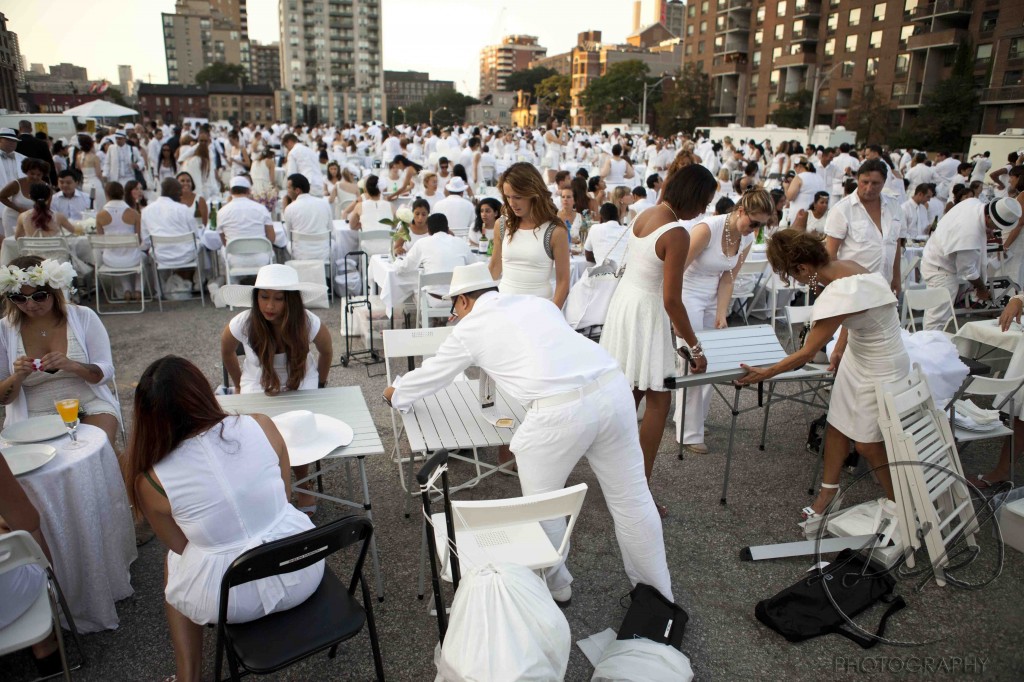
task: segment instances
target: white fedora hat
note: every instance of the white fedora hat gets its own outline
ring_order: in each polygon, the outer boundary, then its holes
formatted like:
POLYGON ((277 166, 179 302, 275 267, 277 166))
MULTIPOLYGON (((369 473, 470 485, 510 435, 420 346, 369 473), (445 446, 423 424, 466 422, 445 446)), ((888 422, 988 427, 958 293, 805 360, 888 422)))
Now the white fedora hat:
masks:
POLYGON ((350 444, 354 437, 353 429, 344 422, 334 418, 304 410, 298 410, 280 414, 272 418, 287 446, 290 466, 299 466, 311 463, 319 460, 336 449, 350 444))
POLYGON ((219 293, 222 297, 225 304, 234 307, 250 307, 252 303, 252 293, 254 289, 262 289, 284 291, 300 291, 304 304, 326 293, 326 285, 299 281, 298 272, 290 266, 281 264, 272 264, 261 267, 257 274, 255 285, 226 285, 220 288, 219 293))
POLYGON ((465 192, 469 187, 461 177, 455 176, 447 183, 446 187, 447 191, 455 193, 465 192))
POLYGON ((468 265, 456 266, 453 271, 449 292, 440 298, 449 300, 461 294, 486 289, 498 287, 498 282, 493 279, 489 271, 487 263, 482 262, 468 265))

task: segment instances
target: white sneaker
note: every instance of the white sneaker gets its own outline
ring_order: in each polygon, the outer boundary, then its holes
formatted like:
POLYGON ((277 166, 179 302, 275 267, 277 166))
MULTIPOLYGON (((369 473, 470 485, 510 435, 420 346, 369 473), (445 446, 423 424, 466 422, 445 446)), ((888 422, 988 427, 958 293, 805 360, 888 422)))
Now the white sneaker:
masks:
POLYGON ((705 443, 694 443, 692 444, 686 444, 684 447, 686 452, 693 454, 707 454, 709 450, 705 443))
POLYGON ((558 590, 551 590, 550 592, 553 599, 560 608, 565 608, 570 605, 572 593, 571 585, 558 590))

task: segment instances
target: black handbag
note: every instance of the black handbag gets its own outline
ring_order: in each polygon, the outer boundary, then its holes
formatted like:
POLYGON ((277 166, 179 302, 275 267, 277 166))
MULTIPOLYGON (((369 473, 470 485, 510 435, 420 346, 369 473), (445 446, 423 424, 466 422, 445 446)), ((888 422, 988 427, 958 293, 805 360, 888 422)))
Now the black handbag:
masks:
POLYGON ((884 634, 888 619, 907 605, 902 597, 894 594, 895 579, 887 573, 881 573, 856 550, 847 549, 841 552, 834 561, 772 597, 759 602, 755 609, 755 616, 760 622, 782 635, 790 642, 798 642, 827 634, 841 634, 866 649, 874 646, 884 634), (851 628, 847 620, 860 614, 879 601, 890 604, 883 615, 873 637, 851 628))
POLYGON ((617 634, 617 640, 627 640, 637 638, 643 638, 680 649, 686 624, 688 620, 688 614, 681 607, 665 598, 656 588, 639 582, 631 592, 631 604, 617 634))

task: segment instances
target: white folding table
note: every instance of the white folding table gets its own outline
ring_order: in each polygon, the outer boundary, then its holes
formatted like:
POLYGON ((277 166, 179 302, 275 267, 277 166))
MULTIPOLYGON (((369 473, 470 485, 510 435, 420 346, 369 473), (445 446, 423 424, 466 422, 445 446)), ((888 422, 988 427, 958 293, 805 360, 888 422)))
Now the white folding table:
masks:
MULTIPOLYGON (((364 510, 368 519, 373 520, 370 496, 364 459, 371 455, 383 455, 385 451, 360 387, 332 387, 321 389, 291 391, 274 396, 257 393, 218 396, 218 401, 226 411, 239 414, 263 413, 271 417, 295 410, 306 410, 345 421, 353 430, 355 436, 349 445, 338 448, 323 458, 322 469, 296 481, 292 490, 299 491, 300 484, 314 479, 330 470, 355 459, 358 465, 362 489, 363 501, 359 502, 329 495, 320 491, 301 489, 301 492, 341 505, 364 510)), ((384 592, 375 533, 371 541, 371 552, 376 578, 378 599, 383 602, 384 592)))
MULTIPOLYGON (((740 367, 741 363, 754 367, 765 367, 773 365, 787 356, 773 328, 767 325, 748 326, 704 330, 695 332, 707 358, 707 372, 691 375, 687 366, 685 375, 665 380, 667 388, 683 389, 684 404, 682 418, 685 422, 685 395, 687 389, 710 385, 731 409, 732 419, 730 428, 722 493, 719 503, 726 504, 727 493, 737 418, 742 413, 763 408, 764 383, 757 384, 758 402, 756 406, 739 410, 740 393, 743 387, 733 383, 747 373, 740 367), (721 386, 728 384, 735 389, 731 400, 723 393, 721 386)), ((832 382, 832 374, 820 369, 799 369, 776 376, 768 383, 772 388, 776 382, 785 381, 808 382, 813 387, 785 396, 777 396, 775 400, 796 402, 804 404, 821 404, 802 398, 809 393, 816 393, 821 384, 832 382)), ((680 437, 679 458, 683 459, 684 446, 680 437)), ((766 416, 764 428, 768 427, 766 416)), ((764 445, 762 433, 761 450, 764 445)))

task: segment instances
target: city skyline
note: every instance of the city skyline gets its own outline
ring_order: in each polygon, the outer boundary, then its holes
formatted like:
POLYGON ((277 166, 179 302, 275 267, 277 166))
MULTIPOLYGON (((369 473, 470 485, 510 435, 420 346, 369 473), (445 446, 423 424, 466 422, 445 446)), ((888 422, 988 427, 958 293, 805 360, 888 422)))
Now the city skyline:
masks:
MULTIPOLYGON (((429 72, 432 78, 453 81, 458 91, 475 96, 479 94, 479 50, 509 34, 523 33, 537 36, 550 55, 570 50, 579 31, 602 30, 606 42, 621 43, 632 30, 633 3, 620 0, 597 0, 587 4, 585 13, 575 6, 552 6, 542 0, 521 0, 512 8, 499 2, 475 3, 464 0, 433 0, 430 13, 424 13, 419 0, 382 0, 383 46, 383 69, 395 71, 415 70, 429 72), (459 31, 464 35, 458 40, 450 39, 459 31)), ((111 0, 93 0, 89 13, 81 13, 75 0, 50 0, 46 3, 18 3, 2 0, 0 10, 7 16, 9 29, 18 34, 22 53, 29 63, 49 65, 66 62, 86 67, 91 80, 107 79, 116 85, 118 65, 131 64, 136 78, 145 82, 167 83, 160 13, 174 11, 175 0, 158 0, 144 5, 111 0), (83 35, 99 37, 92 45, 82 40, 83 35)), ((249 37, 264 44, 279 41, 277 0, 247 0, 249 37)), ((654 0, 644 0, 644 17, 652 16, 654 0)))

